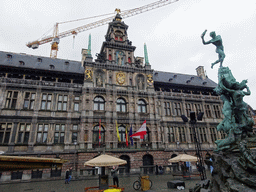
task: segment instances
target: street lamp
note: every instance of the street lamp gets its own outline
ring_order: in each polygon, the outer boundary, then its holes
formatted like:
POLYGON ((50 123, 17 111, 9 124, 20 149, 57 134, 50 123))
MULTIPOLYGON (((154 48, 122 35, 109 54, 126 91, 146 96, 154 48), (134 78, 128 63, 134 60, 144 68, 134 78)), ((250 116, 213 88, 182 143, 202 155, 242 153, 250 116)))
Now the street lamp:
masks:
MULTIPOLYGON (((195 112, 191 111, 190 114, 190 120, 189 122, 191 125, 194 137, 194 141, 196 150, 196 154, 198 159, 200 176, 201 176, 201 180, 203 180, 207 179, 205 169, 203 165, 204 164, 203 161, 201 150, 201 144, 199 138, 198 132, 195 127, 196 122, 198 121, 202 121, 202 120, 204 113, 202 112, 200 112, 196 119, 196 116, 195 112)), ((184 115, 181 116, 181 117, 184 123, 188 122, 188 118, 184 115)))
POLYGON ((75 147, 74 154, 74 179, 76 175, 76 145, 78 144, 76 139, 75 141, 74 139, 74 143, 73 143, 75 147))

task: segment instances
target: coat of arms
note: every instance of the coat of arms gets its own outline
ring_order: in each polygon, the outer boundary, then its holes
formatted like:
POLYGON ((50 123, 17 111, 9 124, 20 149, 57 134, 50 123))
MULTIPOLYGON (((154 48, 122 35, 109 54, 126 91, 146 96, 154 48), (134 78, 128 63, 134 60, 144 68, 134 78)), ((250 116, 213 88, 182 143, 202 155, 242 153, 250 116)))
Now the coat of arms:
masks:
POLYGON ((125 73, 123 72, 118 72, 116 75, 116 80, 119 85, 123 85, 125 82, 125 73))
POLYGON ((85 80, 92 80, 93 72, 92 70, 88 69, 86 69, 85 72, 85 80))

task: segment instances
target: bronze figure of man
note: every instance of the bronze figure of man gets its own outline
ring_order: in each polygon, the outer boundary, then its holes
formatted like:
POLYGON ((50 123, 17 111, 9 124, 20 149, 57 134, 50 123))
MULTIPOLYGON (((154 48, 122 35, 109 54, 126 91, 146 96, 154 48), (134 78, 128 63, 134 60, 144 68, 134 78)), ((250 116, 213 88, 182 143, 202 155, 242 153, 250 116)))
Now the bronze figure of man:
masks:
POLYGON ((204 37, 207 31, 206 29, 202 34, 201 36, 202 40, 202 41, 204 45, 212 43, 213 44, 216 46, 216 53, 218 53, 218 57, 219 59, 213 63, 212 62, 211 67, 212 69, 214 65, 218 63, 220 63, 220 67, 222 67, 222 63, 223 63, 225 57, 223 43, 222 45, 222 40, 220 35, 216 36, 216 33, 214 31, 210 33, 210 35, 212 38, 212 39, 206 42, 205 43, 204 37))

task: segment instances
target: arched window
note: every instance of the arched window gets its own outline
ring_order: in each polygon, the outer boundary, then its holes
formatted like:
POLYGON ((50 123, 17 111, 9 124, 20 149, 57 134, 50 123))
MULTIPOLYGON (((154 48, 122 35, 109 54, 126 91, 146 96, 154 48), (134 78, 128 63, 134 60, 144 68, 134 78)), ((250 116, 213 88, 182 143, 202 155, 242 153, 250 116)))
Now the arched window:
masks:
POLYGON ((125 137, 125 133, 126 129, 125 126, 122 125, 118 127, 119 134, 121 142, 125 142, 126 141, 125 137))
POLYGON ((105 104, 105 102, 103 98, 98 96, 96 98, 95 96, 94 103, 94 110, 101 110, 101 111, 105 110, 105 106, 104 108, 105 104))
POLYGON ((118 112, 126 112, 126 101, 124 99, 120 98, 117 99, 116 110, 118 112))
MULTIPOLYGON (((98 125, 94 127, 93 130, 93 144, 99 144, 99 125, 98 125)), ((101 124, 100 136, 101 134, 101 139, 100 143, 105 143, 105 130, 103 126, 101 124)))
POLYGON ((146 109, 146 102, 144 100, 140 99, 138 102, 138 112, 141 113, 146 113, 147 112, 146 109))

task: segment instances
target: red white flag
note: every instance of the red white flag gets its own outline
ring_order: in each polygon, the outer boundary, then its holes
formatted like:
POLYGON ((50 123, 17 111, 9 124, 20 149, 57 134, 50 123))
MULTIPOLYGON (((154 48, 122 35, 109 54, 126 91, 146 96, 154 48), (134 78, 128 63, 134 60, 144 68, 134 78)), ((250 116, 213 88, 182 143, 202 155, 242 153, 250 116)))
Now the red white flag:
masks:
POLYGON ((133 138, 144 139, 144 135, 148 134, 147 133, 146 124, 146 120, 145 120, 139 130, 135 133, 129 136, 133 138))

